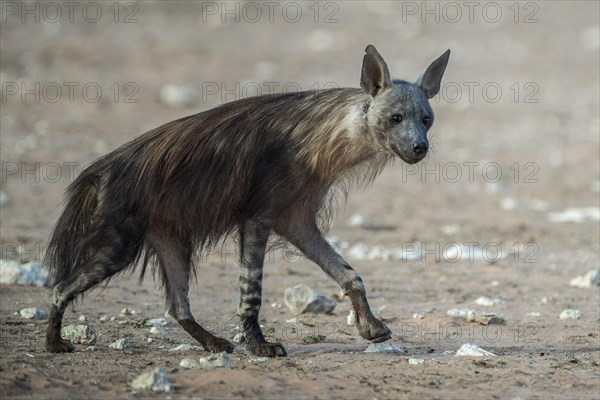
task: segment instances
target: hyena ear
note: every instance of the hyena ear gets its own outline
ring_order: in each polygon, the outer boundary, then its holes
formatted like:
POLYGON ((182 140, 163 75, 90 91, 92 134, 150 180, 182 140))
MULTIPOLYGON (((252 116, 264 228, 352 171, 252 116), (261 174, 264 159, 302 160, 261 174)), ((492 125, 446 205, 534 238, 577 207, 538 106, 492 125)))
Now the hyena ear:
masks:
POLYGON ((449 60, 450 50, 447 51, 429 65, 429 66, 417 79, 415 83, 417 85, 422 89, 428 99, 432 98, 439 92, 442 78, 449 60))
POLYGON ((373 45, 368 45, 366 49, 366 53, 363 59, 362 71, 360 84, 362 89, 367 93, 374 97, 386 88, 391 87, 392 83, 387 65, 381 56, 373 45))

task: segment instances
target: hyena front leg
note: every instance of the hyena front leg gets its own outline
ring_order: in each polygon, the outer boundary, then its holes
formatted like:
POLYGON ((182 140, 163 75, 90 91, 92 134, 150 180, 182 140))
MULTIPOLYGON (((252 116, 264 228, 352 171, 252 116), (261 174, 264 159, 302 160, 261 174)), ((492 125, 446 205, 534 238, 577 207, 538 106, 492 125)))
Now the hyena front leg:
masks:
POLYGON ((358 273, 337 253, 323 237, 315 223, 307 224, 292 224, 282 229, 276 228, 277 233, 283 236, 307 256, 312 261, 319 265, 323 271, 337 282, 350 299, 356 315, 356 325, 361 336, 374 342, 380 342, 390 339, 391 331, 385 324, 373 316, 367 301, 365 288, 362 280, 358 273))
POLYGON ((249 351, 254 355, 271 357, 288 355, 283 345, 279 343, 270 343, 265 340, 258 321, 258 317, 261 305, 263 266, 266 246, 271 228, 271 224, 266 221, 258 219, 254 219, 245 222, 241 230, 240 294, 239 313, 241 324, 246 337, 246 344, 249 351))
POLYGON ((183 245, 177 241, 158 234, 152 234, 149 239, 157 253, 162 274, 165 281, 168 313, 195 339, 209 352, 220 352, 225 351, 231 353, 234 349, 234 345, 225 339, 216 336, 204 329, 195 319, 191 312, 188 295, 190 274, 192 265, 191 260, 191 246, 183 245))

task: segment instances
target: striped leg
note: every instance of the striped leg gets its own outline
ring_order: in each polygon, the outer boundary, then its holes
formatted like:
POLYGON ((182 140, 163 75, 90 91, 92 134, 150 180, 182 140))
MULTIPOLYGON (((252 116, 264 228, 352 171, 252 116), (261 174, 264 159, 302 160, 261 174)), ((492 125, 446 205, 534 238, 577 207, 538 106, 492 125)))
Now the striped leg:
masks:
POLYGON ((365 288, 362 280, 359 275, 329 244, 323 237, 316 224, 312 223, 283 224, 276 226, 276 232, 284 237, 301 251, 312 261, 319 265, 325 273, 336 281, 350 299, 356 315, 356 325, 361 336, 374 342, 381 342, 387 340, 391 337, 391 332, 387 326, 373 316, 367 301, 365 288))
POLYGON ((245 222, 241 230, 240 296, 239 313, 242 327, 246 337, 246 344, 249 351, 254 355, 271 357, 288 355, 283 345, 279 343, 270 343, 265 340, 258 321, 258 317, 261 305, 263 265, 266 247, 271 227, 270 222, 254 219, 245 222))

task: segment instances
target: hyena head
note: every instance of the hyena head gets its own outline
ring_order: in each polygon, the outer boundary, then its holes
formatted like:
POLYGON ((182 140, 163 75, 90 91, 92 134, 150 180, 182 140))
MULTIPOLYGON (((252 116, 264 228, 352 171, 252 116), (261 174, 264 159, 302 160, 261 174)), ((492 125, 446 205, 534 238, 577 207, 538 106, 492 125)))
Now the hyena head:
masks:
POLYGON ((428 100, 435 96, 439 91, 442 77, 448 62, 450 50, 448 50, 431 64, 414 83, 398 80, 391 80, 387 65, 374 46, 369 45, 366 49, 362 67, 361 84, 362 89, 373 98, 365 107, 366 118, 369 131, 373 132, 382 146, 392 151, 404 161, 411 164, 418 162, 426 156, 429 148, 427 133, 434 121, 434 115, 428 100))

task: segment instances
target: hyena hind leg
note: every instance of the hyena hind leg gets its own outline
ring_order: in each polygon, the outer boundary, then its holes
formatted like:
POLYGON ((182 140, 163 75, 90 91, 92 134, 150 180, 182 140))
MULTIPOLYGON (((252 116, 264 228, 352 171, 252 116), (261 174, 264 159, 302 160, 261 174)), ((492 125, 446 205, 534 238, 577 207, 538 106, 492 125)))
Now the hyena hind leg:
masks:
POLYGON ((241 230, 241 252, 240 275, 240 301, 238 311, 242 327, 246 337, 246 346, 251 353, 258 356, 274 357, 287 355, 285 348, 281 343, 271 343, 266 341, 261 330, 258 318, 261 305, 263 266, 265 251, 271 227, 266 221, 251 220, 245 222, 241 230))
POLYGON ((85 252, 91 255, 90 259, 71 273, 68 279, 57 284, 53 290, 53 300, 46 335, 46 349, 52 353, 72 352, 75 348, 71 342, 61 337, 61 330, 64 313, 68 305, 79 295, 124 269, 134 261, 137 251, 129 235, 111 226, 108 226, 98 230, 99 234, 93 240, 89 240, 90 246, 85 252))
POLYGON ((231 353, 234 349, 234 345, 225 339, 216 336, 204 329, 195 319, 191 312, 188 298, 191 262, 191 246, 184 246, 171 239, 158 235, 151 235, 150 240, 158 255, 160 266, 165 281, 168 313, 177 320, 184 330, 200 343, 207 351, 216 352, 226 352, 231 353))

